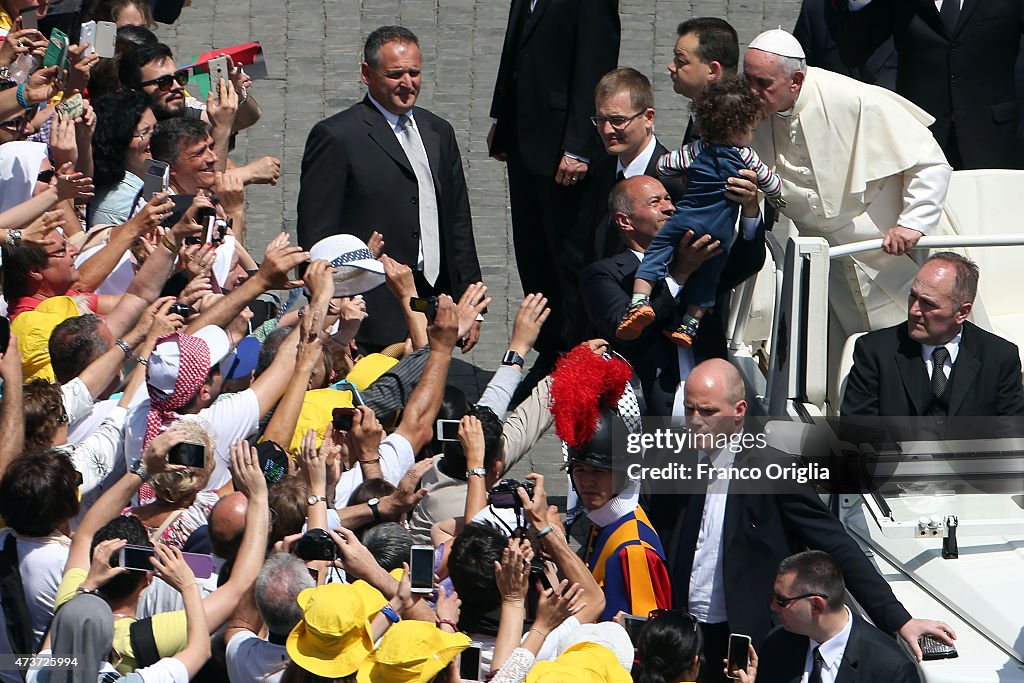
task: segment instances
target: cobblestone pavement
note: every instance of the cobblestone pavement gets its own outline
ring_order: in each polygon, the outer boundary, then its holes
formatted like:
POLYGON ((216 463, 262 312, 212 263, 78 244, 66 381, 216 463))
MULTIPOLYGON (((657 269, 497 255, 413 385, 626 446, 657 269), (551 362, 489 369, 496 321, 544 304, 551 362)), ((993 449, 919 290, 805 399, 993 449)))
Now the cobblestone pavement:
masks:
MULTIPOLYGON (((256 82, 253 93, 263 109, 262 121, 239 137, 233 160, 242 164, 269 154, 282 159, 283 171, 279 185, 253 187, 248 193, 248 246, 257 258, 273 235, 284 229, 294 237, 301 156, 308 131, 318 120, 350 106, 364 95, 358 74, 362 43, 369 32, 380 25, 398 23, 414 30, 421 42, 424 74, 419 104, 450 120, 457 134, 468 180, 480 265, 493 300, 479 346, 453 367, 453 374, 471 395, 480 392, 504 351, 522 293, 513 253, 506 178, 503 165, 488 158, 484 140, 490 124, 489 106, 507 19, 509 0, 229 0, 224 2, 195 0, 174 27, 162 25, 156 33, 174 49, 178 63, 212 48, 256 40, 262 42, 270 78, 256 82)), ((620 0, 622 31, 619 65, 634 67, 651 77, 655 87, 659 135, 670 148, 682 135, 688 102, 672 92, 665 67, 675 40, 677 23, 693 16, 722 16, 736 27, 743 45, 765 28, 793 28, 800 0, 620 0)), ((530 454, 539 472, 554 476, 561 459, 557 440, 550 432, 530 454)), ((564 475, 549 477, 551 490, 565 494, 564 475)), ((512 474, 523 476, 527 461, 512 474)))

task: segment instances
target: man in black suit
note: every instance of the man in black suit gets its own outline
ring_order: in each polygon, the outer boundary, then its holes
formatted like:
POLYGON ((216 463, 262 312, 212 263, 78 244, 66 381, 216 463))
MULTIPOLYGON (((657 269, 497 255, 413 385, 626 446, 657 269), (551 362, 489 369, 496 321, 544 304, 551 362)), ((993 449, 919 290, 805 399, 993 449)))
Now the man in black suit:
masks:
POLYGON ((941 252, 931 256, 919 270, 911 286, 907 322, 867 334, 858 339, 841 409, 843 416, 917 416, 938 418, 972 416, 1018 416, 1024 414, 1024 393, 1021 382, 1021 365, 1017 346, 967 321, 976 295, 979 272, 977 265, 961 255, 951 252, 941 252))
MULTIPOLYGON (((703 92, 709 83, 716 81, 722 77, 736 75, 739 62, 739 49, 737 32, 729 23, 717 17, 700 17, 683 21, 677 28, 678 37, 673 49, 673 59, 667 65, 674 92, 692 100, 703 92)), ((700 133, 692 113, 682 141, 684 145, 699 137, 700 133)))
POLYGON ((617 0, 512 0, 491 110, 495 122, 487 138, 491 156, 507 163, 515 249, 518 267, 524 292, 542 292, 548 297, 553 317, 543 329, 535 347, 540 354, 536 368, 547 370, 559 351, 566 350, 573 340, 570 314, 576 307, 580 271, 591 247, 593 235, 575 235, 590 162, 601 152, 592 122, 594 88, 601 76, 617 66, 620 31, 617 0))
MULTIPOLYGON (((668 416, 681 413, 681 383, 697 360, 726 356, 726 342, 721 318, 715 315, 715 324, 709 324, 692 349, 682 349, 664 337, 661 332, 665 328, 674 329, 676 314, 682 305, 677 297, 685 298, 684 282, 703 261, 717 253, 718 244, 705 235, 694 241, 692 234, 681 242, 671 276, 655 286, 650 299, 657 315, 656 324, 649 326, 637 340, 628 342, 617 339, 614 332, 631 297, 634 278, 644 252, 653 238, 675 210, 667 190, 657 179, 644 175, 622 180, 612 189, 608 205, 616 230, 625 246, 625 251, 590 265, 582 272, 581 301, 592 336, 611 340, 614 348, 631 362, 643 388, 649 415, 668 416)), ((759 218, 756 186, 750 183, 735 191, 744 202, 740 228, 752 234, 752 239, 736 238, 720 281, 719 292, 726 292, 760 270, 765 258, 764 223, 759 218)))
POLYGON ((895 683, 918 683, 921 679, 915 664, 893 639, 854 613, 845 605, 843 576, 836 563, 827 553, 812 550, 799 553, 783 560, 779 565, 771 607, 783 625, 767 637, 761 649, 756 678, 763 683, 800 683, 805 673, 808 683, 821 683, 824 679, 836 683, 854 683, 858 681, 883 681, 895 683))
POLYGON ((792 33, 803 47, 808 65, 822 68, 851 77, 866 83, 895 90, 897 74, 897 54, 891 38, 886 40, 858 64, 850 65, 844 61, 838 40, 846 35, 846 25, 849 9, 846 4, 832 0, 803 0, 798 18, 792 33))
MULTIPOLYGON (((673 589, 673 606, 693 613, 703 623, 706 661, 719 663, 725 656, 729 632, 749 634, 756 649, 773 625, 768 607, 779 561, 808 547, 829 552, 842 569, 852 594, 876 624, 887 633, 897 632, 919 657, 918 638, 926 633, 951 643, 945 627, 937 621, 913 619, 838 519, 830 512, 813 489, 776 494, 745 495, 732 491, 739 483, 718 479, 709 484, 706 495, 651 491, 651 482, 644 482, 648 491, 643 506, 666 548, 673 589)), ((743 381, 737 370, 725 360, 711 359, 695 367, 686 383, 685 413, 693 438, 711 438, 715 443, 743 437, 747 406, 743 381)), ((768 449, 742 448, 736 454, 728 447, 718 451, 701 453, 715 467, 742 467, 765 456, 768 449)), ((652 468, 661 465, 656 454, 649 459, 652 468)), ((717 672, 717 667, 708 667, 709 674, 717 672)))
MULTIPOLYGON (((300 245, 307 249, 326 236, 347 232, 367 241, 375 230, 383 234, 389 256, 414 268, 420 296, 450 293, 457 300, 468 286, 481 280, 461 159, 453 128, 447 121, 415 105, 421 83, 421 55, 416 35, 401 26, 384 26, 373 31, 366 40, 360 75, 369 92, 361 102, 318 123, 309 134, 303 156, 298 207, 298 236, 300 245)), ((407 331, 400 306, 384 287, 365 294, 370 315, 362 324, 357 339, 372 348, 403 340, 407 331)), ((476 323, 462 352, 468 351, 478 339, 480 326, 476 323)))
MULTIPOLYGON (((655 121, 654 90, 648 78, 633 68, 618 68, 604 75, 595 88, 596 127, 607 155, 600 156, 592 163, 582 219, 581 234, 593 229, 594 239, 593 252, 588 255, 587 264, 621 253, 625 245, 608 211, 608 198, 613 186, 620 180, 642 175, 657 178, 656 166, 658 159, 669 151, 656 137, 653 130, 655 121)), ((683 197, 683 182, 681 177, 660 179, 675 205, 683 197)))
POLYGON ((841 51, 848 64, 860 64, 881 43, 892 36, 898 55, 897 92, 917 104, 936 119, 931 129, 953 169, 994 168, 1024 168, 1024 146, 1018 132, 1020 113, 1014 73, 1024 29, 1024 0, 895 0, 851 0, 847 34, 840 39, 841 51))

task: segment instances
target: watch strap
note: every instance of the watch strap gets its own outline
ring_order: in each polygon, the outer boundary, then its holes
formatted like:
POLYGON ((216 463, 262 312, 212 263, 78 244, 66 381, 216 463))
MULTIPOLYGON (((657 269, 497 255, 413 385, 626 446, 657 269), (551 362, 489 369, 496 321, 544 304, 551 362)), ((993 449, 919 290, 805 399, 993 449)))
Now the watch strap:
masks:
POLYGON ((467 470, 466 473, 467 479, 471 476, 478 476, 482 478, 486 476, 487 470, 481 467, 467 470))
POLYGON ((371 498, 367 503, 370 509, 373 516, 374 521, 377 522, 383 521, 382 520, 381 514, 378 508, 379 500, 378 498, 371 498))
POLYGON ((502 359, 502 364, 507 366, 516 365, 523 369, 525 362, 525 358, 513 350, 509 349, 505 353, 502 359))
POLYGON ((397 613, 391 606, 392 605, 386 603, 381 609, 380 611, 390 622, 394 624, 399 622, 401 618, 397 613))

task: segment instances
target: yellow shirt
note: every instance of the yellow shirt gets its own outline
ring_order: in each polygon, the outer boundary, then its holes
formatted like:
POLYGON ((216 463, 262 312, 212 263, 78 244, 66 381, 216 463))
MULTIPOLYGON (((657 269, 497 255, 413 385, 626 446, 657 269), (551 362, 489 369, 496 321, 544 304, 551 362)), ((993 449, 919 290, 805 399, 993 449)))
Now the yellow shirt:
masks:
MULTIPOLYGON (((156 614, 151 618, 154 637, 160 658, 173 656, 185 648, 187 644, 187 619, 183 610, 156 614)), ((116 668, 120 674, 128 674, 138 668, 130 638, 129 629, 136 619, 132 618, 123 618, 114 620, 114 633, 113 646, 122 659, 116 668)), ((58 589, 55 600, 55 610, 73 597, 89 573, 85 569, 75 568, 66 571, 58 589)))

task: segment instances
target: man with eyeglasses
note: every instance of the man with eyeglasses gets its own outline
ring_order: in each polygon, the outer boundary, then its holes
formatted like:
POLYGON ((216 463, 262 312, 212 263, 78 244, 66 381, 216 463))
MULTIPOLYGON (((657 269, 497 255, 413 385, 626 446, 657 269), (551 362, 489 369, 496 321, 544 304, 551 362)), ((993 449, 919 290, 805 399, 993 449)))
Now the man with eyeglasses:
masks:
POLYGON ((540 356, 517 395, 524 395, 548 372, 559 352, 567 350, 577 340, 571 314, 577 309, 579 276, 592 247, 592 226, 587 226, 587 234, 576 234, 591 164, 602 152, 590 117, 593 113, 593 89, 601 76, 617 66, 621 30, 617 0, 512 0, 491 108, 492 126, 487 138, 490 156, 507 164, 511 216, 517 265, 524 292, 544 292, 553 313, 535 345, 540 356))
POLYGON ((918 683, 921 679, 917 667, 893 639, 862 618, 853 614, 845 602, 845 586, 842 573, 834 560, 825 552, 810 550, 786 558, 780 563, 775 581, 771 609, 783 625, 768 636, 761 649, 756 678, 763 683, 789 683, 804 676, 807 683, 836 683, 843 680, 888 681, 895 683, 918 683))
MULTIPOLYGON (((751 635, 754 647, 758 649, 773 624, 768 604, 780 560, 807 547, 828 552, 842 569, 851 592, 875 624, 886 633, 897 633, 919 657, 918 637, 926 634, 952 644, 948 627, 936 621, 912 618, 848 532, 812 488, 775 494, 768 491, 743 489, 738 482, 715 478, 705 492, 678 493, 678 488, 660 489, 648 481, 644 507, 665 545, 673 589, 673 605, 693 613, 702 622, 707 662, 718 662, 725 658, 729 632, 751 635)), ((716 443, 743 443, 747 406, 744 382, 736 368, 723 359, 712 359, 698 365, 690 374, 686 385, 685 412, 691 435, 716 443)), ((694 454, 715 468, 743 467, 772 455, 769 448, 724 448, 694 454)), ((707 680, 726 681, 716 668, 709 667, 707 680)), ((645 456, 644 466, 665 465, 645 456)), ((670 463, 681 457, 673 454, 670 463)))
MULTIPOLYGON (((459 148, 451 123, 416 104, 422 83, 422 58, 417 36, 402 26, 383 26, 370 33, 364 45, 361 79, 368 89, 365 99, 315 125, 308 136, 303 157, 297 209, 299 243, 307 249, 329 235, 348 233, 368 242, 376 230, 384 236, 388 256, 412 268, 420 297, 449 293, 458 299, 468 286, 481 280, 465 178, 459 148)), ((384 287, 364 293, 370 315, 361 325, 356 340, 374 351, 407 337, 407 328, 401 306, 384 287)), ((470 350, 479 338, 479 322, 469 333, 462 352, 470 350)))

